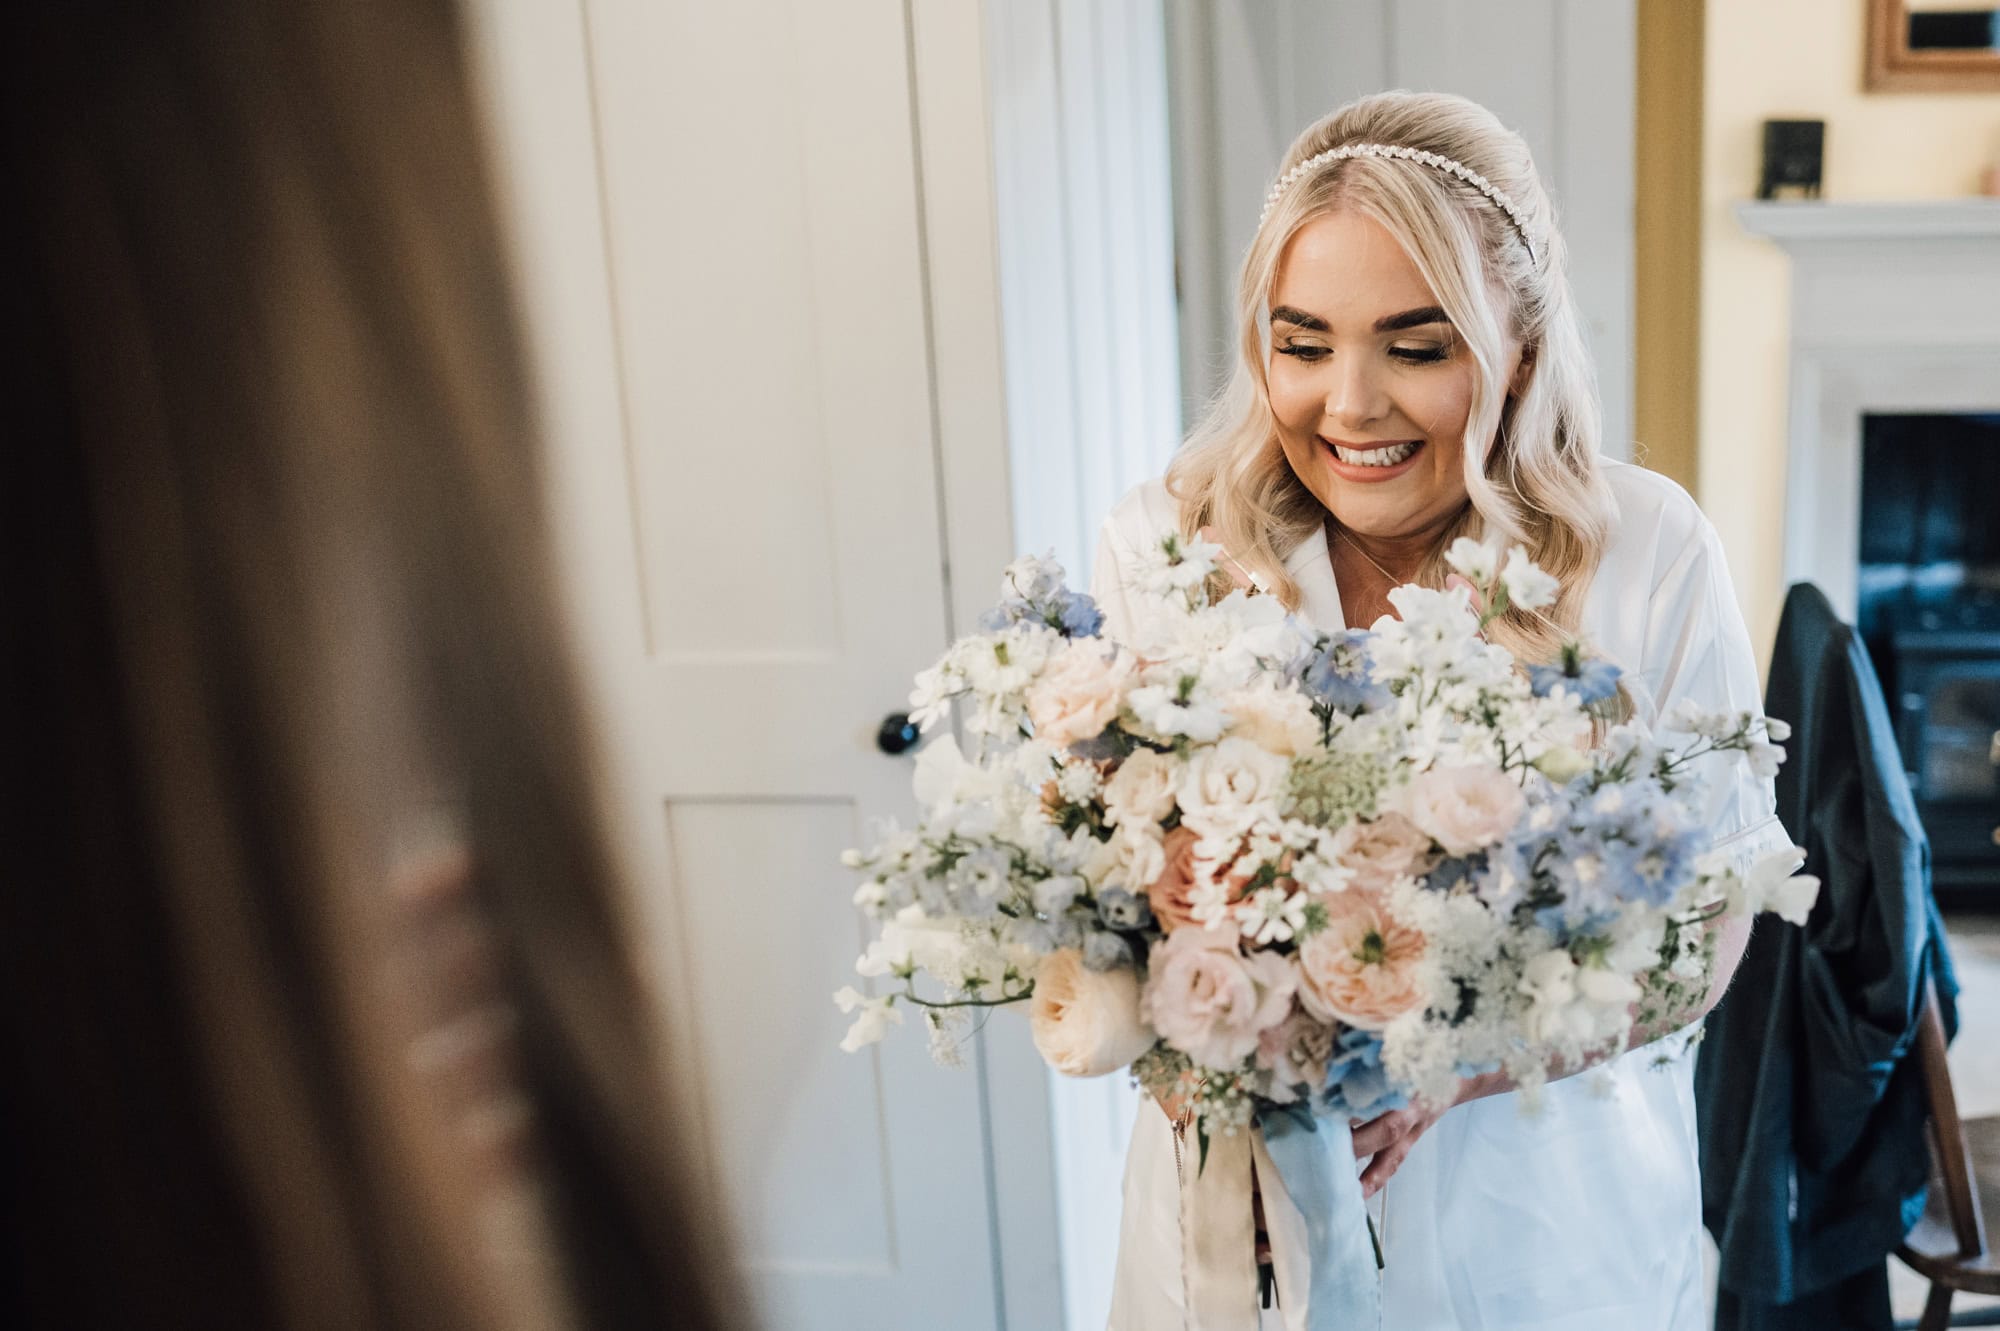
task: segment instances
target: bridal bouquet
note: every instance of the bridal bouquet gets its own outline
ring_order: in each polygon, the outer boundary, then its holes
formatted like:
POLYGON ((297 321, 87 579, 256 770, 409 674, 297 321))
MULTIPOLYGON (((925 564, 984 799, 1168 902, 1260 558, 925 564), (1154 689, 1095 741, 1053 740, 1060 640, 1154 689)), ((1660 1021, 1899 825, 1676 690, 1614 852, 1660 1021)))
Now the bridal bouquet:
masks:
POLYGON ((1448 557, 1465 584, 1444 592, 1404 585, 1389 597, 1397 612, 1366 631, 1318 632, 1255 590, 1209 595, 1218 547, 1173 536, 1146 554, 1131 642, 1104 637, 1102 616, 1051 561, 1028 558, 1007 569, 1001 604, 916 681, 913 717, 928 731, 959 706, 969 752, 942 734, 916 760, 919 822, 845 858, 866 876, 855 901, 880 928, 856 969, 884 983, 873 996, 845 987, 835 1000, 855 1018, 842 1047, 859 1049, 918 1009, 940 1059, 954 1062, 973 1010, 1027 1002, 1036 1048, 1062 1073, 1091 1077, 1127 1068, 1148 1091, 1188 1107, 1201 1140, 1285 1115, 1345 1124, 1417 1099, 1443 1104, 1462 1075, 1503 1067, 1525 1090, 1693 1007, 1709 985, 1714 918, 1769 909, 1802 921, 1818 887, 1789 852, 1740 868, 1713 850, 1698 812, 1702 771, 1737 761, 1774 773, 1787 727, 1773 718, 1677 707, 1656 734, 1624 721, 1618 669, 1573 647, 1556 663, 1524 667, 1480 634, 1508 605, 1547 606, 1557 585, 1524 555, 1461 539, 1448 557))

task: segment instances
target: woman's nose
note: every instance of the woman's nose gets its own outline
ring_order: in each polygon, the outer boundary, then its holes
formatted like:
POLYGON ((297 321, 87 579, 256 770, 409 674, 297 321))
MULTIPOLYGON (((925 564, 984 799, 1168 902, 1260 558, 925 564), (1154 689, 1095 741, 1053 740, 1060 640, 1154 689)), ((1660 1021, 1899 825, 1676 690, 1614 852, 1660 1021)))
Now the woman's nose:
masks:
POLYGON ((1336 357, 1329 371, 1331 378, 1325 403, 1326 418, 1336 429, 1351 438, 1390 412, 1388 399, 1371 367, 1362 356, 1336 357))

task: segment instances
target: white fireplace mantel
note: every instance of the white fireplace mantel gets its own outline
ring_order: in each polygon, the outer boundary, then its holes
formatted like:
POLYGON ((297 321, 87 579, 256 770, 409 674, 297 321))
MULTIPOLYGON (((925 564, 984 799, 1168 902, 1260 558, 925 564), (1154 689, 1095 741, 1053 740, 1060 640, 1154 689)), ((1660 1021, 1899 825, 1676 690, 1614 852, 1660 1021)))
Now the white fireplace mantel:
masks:
POLYGON ((1793 259, 1785 551, 1785 581, 1814 580, 1844 616, 1854 617, 1859 548, 1862 417, 1875 412, 2000 412, 2000 200, 1968 199, 1932 202, 1745 202, 1735 208, 1741 225, 1783 247, 1793 259))

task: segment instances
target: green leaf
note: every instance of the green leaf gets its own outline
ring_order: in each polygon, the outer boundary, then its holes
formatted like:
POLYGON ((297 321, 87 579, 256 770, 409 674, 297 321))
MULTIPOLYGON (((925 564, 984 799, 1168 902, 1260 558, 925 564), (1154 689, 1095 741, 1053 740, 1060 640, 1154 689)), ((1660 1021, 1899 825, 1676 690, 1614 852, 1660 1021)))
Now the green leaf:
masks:
POLYGON ((1204 1123, 1197 1119, 1196 1128, 1199 1148, 1197 1176, 1199 1178, 1205 1168, 1206 1159, 1209 1152, 1210 1138, 1204 1123))

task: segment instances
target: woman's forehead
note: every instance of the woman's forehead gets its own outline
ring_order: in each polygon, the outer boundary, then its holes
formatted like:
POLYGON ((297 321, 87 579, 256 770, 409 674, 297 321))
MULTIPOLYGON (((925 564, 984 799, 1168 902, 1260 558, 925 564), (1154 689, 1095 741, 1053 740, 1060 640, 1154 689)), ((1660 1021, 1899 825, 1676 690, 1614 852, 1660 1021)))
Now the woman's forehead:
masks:
POLYGON ((1270 303, 1308 312, 1337 325, 1346 322, 1370 323, 1385 314, 1441 303, 1398 240, 1377 220, 1355 211, 1342 210, 1313 217, 1296 231, 1281 253, 1270 303))

